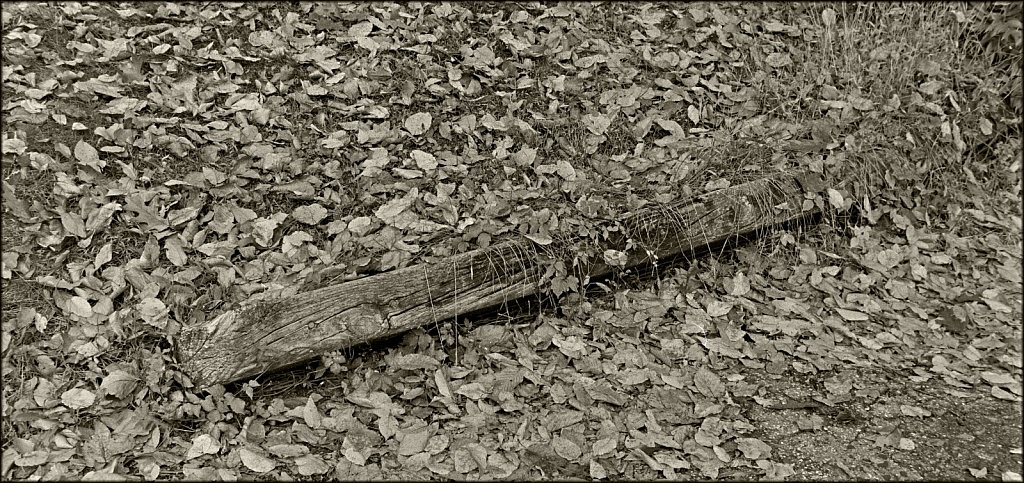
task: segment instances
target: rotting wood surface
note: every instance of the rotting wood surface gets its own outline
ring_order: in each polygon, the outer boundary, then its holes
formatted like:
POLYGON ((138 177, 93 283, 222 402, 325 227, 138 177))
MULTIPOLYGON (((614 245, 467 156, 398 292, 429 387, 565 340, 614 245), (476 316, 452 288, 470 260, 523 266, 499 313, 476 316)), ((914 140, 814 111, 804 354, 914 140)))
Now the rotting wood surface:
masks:
MULTIPOLYGON (((411 266, 286 297, 249 301, 204 323, 184 327, 175 344, 176 357, 183 370, 200 387, 235 381, 301 363, 332 351, 392 336, 427 324, 486 309, 496 308, 505 302, 537 293, 543 265, 539 265, 536 248, 530 240, 514 240, 452 256, 442 261, 411 266)), ((812 203, 805 203, 805 193, 821 191, 821 179, 812 173, 799 176, 779 175, 711 192, 692 199, 642 211, 622 221, 625 232, 599 247, 625 252, 627 268, 700 250, 737 236, 811 216, 818 212, 812 203)), ((584 273, 594 279, 611 273, 615 268, 598 260, 584 273)))

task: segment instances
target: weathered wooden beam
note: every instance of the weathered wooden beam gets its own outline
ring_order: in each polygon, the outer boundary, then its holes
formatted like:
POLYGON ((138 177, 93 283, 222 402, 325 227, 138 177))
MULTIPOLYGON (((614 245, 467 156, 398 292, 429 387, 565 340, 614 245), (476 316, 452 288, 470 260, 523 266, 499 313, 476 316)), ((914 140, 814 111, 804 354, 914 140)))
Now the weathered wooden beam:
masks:
MULTIPOLYGON (((512 240, 453 256, 439 262, 411 266, 286 297, 245 302, 207 322, 183 328, 175 344, 176 357, 183 370, 199 387, 231 382, 307 361, 327 352, 395 335, 420 326, 468 313, 499 307, 502 303, 537 293, 543 268, 536 247, 528 240, 512 240)), ((807 190, 814 175, 793 176, 779 175, 708 193, 689 200, 645 210, 622 221, 623 232, 600 247, 624 252, 626 268, 696 251, 727 239, 813 215, 818 210, 804 200, 807 191, 819 191, 820 185, 807 190)), ((617 268, 599 260, 589 267, 585 275, 596 278, 610 273, 617 268)))

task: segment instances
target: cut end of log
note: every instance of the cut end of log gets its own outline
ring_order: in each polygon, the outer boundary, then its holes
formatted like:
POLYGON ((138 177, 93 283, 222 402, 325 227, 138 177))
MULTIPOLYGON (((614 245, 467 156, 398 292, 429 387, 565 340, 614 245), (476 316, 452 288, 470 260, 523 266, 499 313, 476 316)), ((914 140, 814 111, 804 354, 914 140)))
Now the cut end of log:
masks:
POLYGON ((178 337, 175 352, 176 359, 185 373, 189 375, 193 383, 201 387, 217 383, 237 374, 239 378, 260 373, 258 363, 252 360, 246 361, 241 359, 246 356, 238 351, 209 351, 210 344, 227 333, 237 320, 238 311, 230 310, 202 324, 184 327, 178 337))

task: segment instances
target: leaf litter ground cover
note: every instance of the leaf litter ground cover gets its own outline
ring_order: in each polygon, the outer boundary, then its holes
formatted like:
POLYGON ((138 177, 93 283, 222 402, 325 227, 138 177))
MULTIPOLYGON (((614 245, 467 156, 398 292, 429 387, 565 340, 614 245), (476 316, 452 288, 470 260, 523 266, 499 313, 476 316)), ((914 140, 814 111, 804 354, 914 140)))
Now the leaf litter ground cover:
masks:
POLYGON ((419 4, 11 4, 3 9, 2 319, 3 441, 0 473, 6 478, 370 479, 513 478, 649 479, 1021 478, 1021 45, 1019 4, 419 4), (676 265, 654 265, 646 275, 623 273, 587 288, 575 268, 601 255, 582 242, 570 253, 546 254, 545 296, 522 301, 497 314, 445 322, 376 344, 327 354, 315 364, 233 385, 196 388, 178 368, 170 346, 183 325, 202 322, 252 297, 291 293, 448 256, 521 235, 544 248, 569 237, 600 242, 618 231, 622 215, 786 170, 821 172, 829 187, 809 202, 829 210, 822 223, 779 231, 732 250, 676 265))

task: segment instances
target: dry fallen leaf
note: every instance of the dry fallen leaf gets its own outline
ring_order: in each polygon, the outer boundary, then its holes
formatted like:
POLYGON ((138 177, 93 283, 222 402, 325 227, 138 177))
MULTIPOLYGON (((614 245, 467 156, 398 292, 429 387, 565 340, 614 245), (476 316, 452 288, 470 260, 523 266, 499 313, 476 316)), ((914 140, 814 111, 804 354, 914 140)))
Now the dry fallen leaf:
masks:
POLYGON ((192 439, 192 444, 186 453, 185 458, 187 461, 204 455, 210 455, 218 453, 221 447, 220 443, 208 434, 201 434, 192 439))
POLYGON ((421 112, 412 115, 405 120, 404 127, 410 134, 418 136, 424 134, 430 129, 432 122, 432 118, 429 113, 421 112))
POLYGON ((276 467, 276 463, 271 459, 257 453, 245 447, 244 447, 239 450, 239 456, 243 464, 249 469, 254 472, 262 474, 271 471, 276 467))
POLYGON ((553 449, 558 455, 571 461, 575 460, 582 455, 582 450, 575 442, 557 435, 551 443, 553 449))
POLYGON ((96 397, 94 393, 88 390, 81 388, 73 388, 62 393, 61 398, 62 403, 69 408, 74 410, 87 408, 95 402, 96 397))
POLYGON ((304 476, 318 475, 323 474, 330 470, 330 466, 327 465, 321 457, 312 454, 308 454, 295 459, 295 463, 300 474, 304 476))
POLYGON ((864 321, 869 320, 869 316, 862 312, 839 308, 835 308, 836 312, 846 320, 849 321, 864 321))

